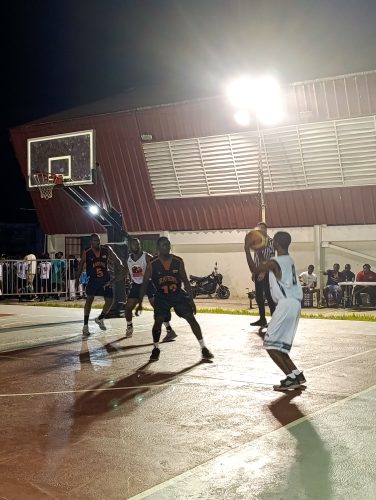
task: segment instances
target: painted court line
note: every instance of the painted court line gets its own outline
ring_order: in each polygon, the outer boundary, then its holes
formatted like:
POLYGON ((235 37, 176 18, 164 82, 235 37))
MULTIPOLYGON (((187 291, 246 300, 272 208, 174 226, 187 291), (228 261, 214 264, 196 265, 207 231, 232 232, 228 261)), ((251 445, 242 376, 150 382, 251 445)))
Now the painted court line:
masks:
POLYGON ((130 498, 129 500, 142 500, 148 496, 159 492, 177 483, 181 480, 188 478, 194 474, 198 470, 211 462, 227 455, 233 455, 245 449, 251 445, 271 435, 296 426, 319 415, 323 414, 332 409, 341 405, 345 404, 349 401, 362 396, 376 389, 376 385, 375 385, 357 393, 344 398, 310 414, 302 417, 284 426, 278 428, 232 449, 223 452, 196 466, 189 470, 166 481, 156 485, 149 489, 130 498))

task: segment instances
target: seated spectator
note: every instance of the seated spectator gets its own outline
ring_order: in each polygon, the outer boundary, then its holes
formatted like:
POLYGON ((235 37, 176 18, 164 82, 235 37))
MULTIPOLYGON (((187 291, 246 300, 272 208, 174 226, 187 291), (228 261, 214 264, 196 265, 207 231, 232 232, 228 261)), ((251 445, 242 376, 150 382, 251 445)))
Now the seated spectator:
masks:
MULTIPOLYGON (((361 293, 368 293, 370 297, 370 305, 375 308, 376 304, 376 286, 363 286, 355 286, 354 294, 355 296, 355 302, 359 307, 362 303, 361 298, 361 293)), ((356 277, 356 282, 376 282, 376 273, 371 270, 371 266, 368 264, 363 264, 363 271, 359 272, 356 277)))
POLYGON ((343 292, 338 283, 345 281, 345 277, 339 270, 341 266, 337 263, 333 265, 333 270, 328 270, 322 274, 328 276, 326 286, 323 291, 324 296, 328 307, 333 306, 338 307, 341 302, 343 296, 343 292))
POLYGON ((344 270, 342 271, 341 272, 345 278, 344 282, 345 281, 347 281, 351 282, 355 281, 355 275, 351 270, 351 266, 350 264, 346 264, 344 270))
POLYGON ((317 287, 317 276, 313 273, 314 269, 314 265, 310 264, 307 271, 303 272, 299 275, 299 280, 301 284, 303 289, 303 293, 307 292, 311 294, 311 295, 316 294, 317 306, 319 309, 320 305, 320 291, 317 287))
POLYGON ((352 305, 352 287, 351 283, 355 281, 355 275, 351 270, 351 266, 350 264, 346 264, 344 270, 342 271, 341 272, 344 277, 346 282, 349 282, 349 285, 343 285, 342 288, 344 300, 344 307, 351 307, 352 305))

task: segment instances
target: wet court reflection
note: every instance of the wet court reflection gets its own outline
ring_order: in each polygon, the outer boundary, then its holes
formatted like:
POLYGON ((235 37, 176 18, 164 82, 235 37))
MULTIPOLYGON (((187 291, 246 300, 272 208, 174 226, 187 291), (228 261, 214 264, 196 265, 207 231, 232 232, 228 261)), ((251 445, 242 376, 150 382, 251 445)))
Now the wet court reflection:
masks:
POLYGON ((281 456, 282 461, 286 459, 286 465, 290 459, 292 462, 286 476, 288 475, 286 485, 286 491, 278 491, 278 498, 291 498, 291 492, 296 491, 296 484, 300 485, 305 494, 304 498, 321 499, 327 499, 332 498, 332 488, 329 474, 331 467, 331 457, 325 443, 321 438, 315 427, 309 419, 303 421, 294 425, 289 425, 302 418, 306 415, 300 410, 299 405, 291 401, 301 395, 303 391, 299 390, 295 390, 284 395, 268 405, 268 407, 273 416, 280 422, 296 441, 295 457, 281 456))
MULTIPOLYGON (((73 414, 76 418, 87 415, 98 415, 105 414, 119 408, 127 402, 133 403, 123 411, 129 412, 147 397, 151 397, 155 394, 165 390, 167 386, 165 384, 172 381, 176 378, 202 364, 202 360, 175 372, 156 372, 148 371, 147 368, 151 363, 148 361, 129 374, 122 378, 111 377, 91 387, 86 387, 90 392, 78 393, 74 404, 73 414), (154 386, 152 390, 149 387, 154 386)), ((81 370, 77 374, 77 387, 82 388, 82 383, 90 379, 91 375, 95 370, 93 364, 97 363, 97 352, 91 353, 86 340, 83 340, 79 357, 81 366, 81 370)), ((110 354, 119 352, 119 348, 114 348, 112 344, 104 344, 105 350, 110 354)), ((130 346, 127 350, 132 348, 148 346, 150 344, 144 344, 141 346, 130 346)), ((96 374, 98 378, 98 371, 96 374)))

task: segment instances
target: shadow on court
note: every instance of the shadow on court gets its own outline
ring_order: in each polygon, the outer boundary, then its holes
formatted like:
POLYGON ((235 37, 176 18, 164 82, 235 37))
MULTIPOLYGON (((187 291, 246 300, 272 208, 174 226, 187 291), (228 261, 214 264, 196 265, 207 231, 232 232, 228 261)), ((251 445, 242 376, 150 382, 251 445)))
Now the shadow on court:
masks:
POLYGON ((295 439, 296 445, 296 453, 297 460, 293 461, 289 471, 285 474, 288 478, 285 491, 278 491, 278 498, 288 498, 291 491, 294 491, 293 485, 301 484, 305 492, 305 498, 332 498, 332 489, 329 474, 331 466, 331 458, 328 450, 313 424, 307 419, 296 425, 288 425, 306 416, 300 409, 298 404, 292 402, 293 399, 301 395, 305 391, 299 390, 294 390, 284 395, 268 405, 267 406, 274 417, 291 435, 295 439))

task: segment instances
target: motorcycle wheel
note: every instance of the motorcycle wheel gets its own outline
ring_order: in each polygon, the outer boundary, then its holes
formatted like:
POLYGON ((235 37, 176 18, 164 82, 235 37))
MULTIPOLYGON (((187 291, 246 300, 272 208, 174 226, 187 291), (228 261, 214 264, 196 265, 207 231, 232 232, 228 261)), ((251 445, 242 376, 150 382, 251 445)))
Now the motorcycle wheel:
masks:
POLYGON ((218 289, 216 294, 218 298, 223 299, 228 299, 230 296, 230 291, 228 287, 221 285, 218 289))

